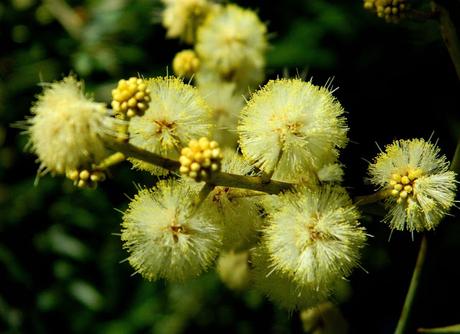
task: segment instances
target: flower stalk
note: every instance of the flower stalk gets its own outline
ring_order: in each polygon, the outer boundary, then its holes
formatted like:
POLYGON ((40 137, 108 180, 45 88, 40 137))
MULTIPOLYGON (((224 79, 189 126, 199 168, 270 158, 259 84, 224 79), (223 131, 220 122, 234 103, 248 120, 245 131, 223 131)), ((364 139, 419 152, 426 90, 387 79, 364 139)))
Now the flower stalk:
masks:
POLYGON ((422 239, 415 267, 414 269, 409 287, 401 313, 395 332, 395 334, 402 334, 406 333, 408 328, 410 316, 418 288, 420 282, 422 270, 424 265, 427 251, 427 237, 425 234, 422 239))

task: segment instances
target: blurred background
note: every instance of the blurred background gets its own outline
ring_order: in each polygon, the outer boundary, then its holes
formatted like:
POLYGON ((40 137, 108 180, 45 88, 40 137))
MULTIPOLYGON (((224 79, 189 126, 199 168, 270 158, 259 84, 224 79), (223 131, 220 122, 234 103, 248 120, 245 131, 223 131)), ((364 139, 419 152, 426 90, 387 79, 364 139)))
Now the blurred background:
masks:
MULTIPOLYGON (((127 207, 128 197, 136 193, 135 183, 151 185, 156 181, 145 173, 131 171, 128 165, 115 167, 110 179, 94 190, 76 189, 68 180, 46 176, 34 187, 37 166, 34 156, 23 151, 28 138, 9 125, 27 116, 34 96, 41 91, 38 83, 57 80, 72 72, 85 81, 86 87, 99 101, 110 102, 110 91, 118 80, 139 74, 146 76, 165 75, 175 53, 186 46, 175 40, 165 40, 165 31, 158 22, 161 5, 153 0, 107 0, 67 1, 78 20, 66 16, 61 0, 7 0, 0 4, 0 333, 192 333, 302 333, 302 324, 297 313, 289 314, 273 305, 256 292, 235 293, 224 286, 213 271, 185 284, 149 283, 138 276, 124 260, 128 255, 122 248, 119 236, 122 210, 127 207)), ((236 3, 257 10, 271 33, 267 78, 304 73, 316 84, 323 84, 333 76, 336 94, 348 113, 351 142, 340 158, 346 166, 346 185, 353 195, 370 193, 373 189, 365 183, 367 164, 378 152, 377 143, 383 147, 394 139, 432 136, 450 160, 460 133, 460 104, 459 83, 435 21, 405 22, 390 25, 363 9, 361 1, 286 0, 282 1, 249 0, 236 3)), ((392 333, 399 316, 417 254, 420 236, 407 233, 393 233, 373 215, 366 215, 362 222, 374 237, 369 239, 362 261, 363 270, 356 270, 335 300, 348 324, 349 333, 392 333)), ((460 265, 460 225, 457 218, 449 217, 430 237, 429 254, 414 313, 414 321, 418 326, 433 327, 460 323, 460 265)), ((379 206, 365 209, 379 213, 379 206)))

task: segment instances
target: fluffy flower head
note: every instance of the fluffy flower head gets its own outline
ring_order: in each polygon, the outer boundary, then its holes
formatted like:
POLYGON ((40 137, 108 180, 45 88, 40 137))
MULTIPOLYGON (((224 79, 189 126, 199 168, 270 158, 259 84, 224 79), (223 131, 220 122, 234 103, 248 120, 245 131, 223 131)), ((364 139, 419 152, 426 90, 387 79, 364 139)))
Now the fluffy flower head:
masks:
POLYGON ((387 146, 384 152, 380 153, 369 167, 369 172, 372 183, 389 192, 391 196, 387 199, 386 204, 390 211, 384 220, 392 229, 401 230, 417 231, 430 230, 436 227, 442 218, 454 204, 456 186, 455 173, 447 170, 449 165, 445 156, 440 156, 440 148, 422 139, 413 139, 411 140, 398 140, 387 146))
POLYGON ((196 276, 208 267, 217 255, 221 242, 221 230, 204 211, 196 210, 191 201, 197 193, 190 183, 168 180, 170 181, 160 181, 154 190, 143 189, 133 199, 123 217, 122 239, 124 246, 130 253, 128 260, 137 272, 149 280, 154 280, 160 278, 176 281, 196 276))
POLYGON ((270 257, 271 264, 274 269, 289 276, 301 286, 312 286, 318 291, 325 291, 329 290, 333 282, 350 274, 351 270, 357 266, 361 248, 363 247, 366 240, 366 234, 364 228, 360 227, 358 221, 359 213, 343 188, 326 186, 315 190, 301 187, 298 191, 284 194, 272 199, 272 203, 267 204, 268 224, 264 231, 264 243, 270 257))
MULTIPOLYGON (((133 117, 129 124, 130 143, 134 145, 169 158, 178 159, 181 148, 187 145, 192 138, 208 137, 211 130, 211 111, 203 99, 198 93, 197 89, 173 77, 161 77, 150 80, 147 85, 150 92, 150 102, 149 107, 142 116, 133 117)), ((157 167, 134 160, 134 165, 139 168, 148 170, 154 173, 162 173, 157 167)))
POLYGON ((221 74, 226 75, 230 75, 240 67, 251 68, 263 68, 265 62, 264 57, 264 53, 267 47, 266 27, 260 20, 254 11, 241 8, 235 5, 227 5, 208 16, 202 25, 198 28, 196 49, 201 59, 207 66, 221 74))
POLYGON ((29 144, 40 161, 39 173, 49 172, 62 174, 76 170, 82 167, 88 167, 104 158, 107 154, 101 137, 108 129, 110 121, 104 104, 95 102, 84 95, 81 82, 77 81, 75 77, 69 76, 61 81, 45 85, 42 93, 31 109, 33 116, 25 122, 27 132, 30 136, 29 144))
POLYGON ((165 6, 165 8, 162 14, 162 24, 167 30, 167 38, 180 38, 188 43, 193 43, 197 27, 201 23, 213 6, 209 1, 205 0, 162 0, 165 6))
POLYGON ((338 149, 344 147, 347 142, 347 128, 342 107, 329 90, 298 79, 279 79, 270 81, 252 96, 246 107, 242 110, 238 127, 239 141, 243 154, 258 167, 267 173, 274 173, 273 178, 291 181, 295 181, 306 174, 318 171, 322 166, 335 162, 339 154, 338 149))

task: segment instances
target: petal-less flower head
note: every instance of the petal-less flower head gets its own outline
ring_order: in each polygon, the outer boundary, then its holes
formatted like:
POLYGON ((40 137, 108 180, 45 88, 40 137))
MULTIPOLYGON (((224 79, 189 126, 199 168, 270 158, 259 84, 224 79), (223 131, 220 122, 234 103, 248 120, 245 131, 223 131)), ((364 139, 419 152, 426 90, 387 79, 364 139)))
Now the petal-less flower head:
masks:
POLYGON ((264 68, 265 63, 264 54, 267 47, 266 27, 260 20, 255 12, 230 4, 210 14, 199 28, 197 34, 197 43, 195 47, 202 61, 208 67, 224 76, 231 76, 240 68, 246 68, 247 70, 264 68))
POLYGON ((235 148, 237 145, 237 135, 235 130, 237 126, 238 116, 244 105, 244 99, 243 95, 236 92, 236 86, 234 83, 226 82, 215 82, 199 84, 198 88, 201 94, 211 108, 215 125, 215 130, 212 137, 223 147, 235 148))
POLYGON ((316 290, 326 292, 331 289, 331 284, 340 278, 348 276, 358 264, 361 250, 365 243, 367 236, 364 229, 358 224, 359 213, 344 189, 339 187, 324 186, 318 189, 300 188, 295 192, 286 193, 272 198, 272 203, 268 202, 265 203, 268 218, 268 222, 264 232, 263 241, 270 257, 271 264, 274 269, 287 275, 300 285, 312 287, 316 290))
POLYGON ((165 6, 165 8, 162 14, 162 24, 167 30, 167 38, 179 38, 190 44, 194 42, 196 30, 208 13, 215 5, 207 0, 162 0, 165 6))
MULTIPOLYGON (((130 135, 129 142, 134 145, 169 158, 178 159, 181 149, 188 144, 191 139, 209 136, 212 126, 212 119, 211 110, 199 94, 197 89, 173 77, 162 77, 149 80, 147 85, 150 92, 150 102, 149 107, 142 116, 133 117, 130 121, 128 131, 130 135)), ((156 173, 162 173, 160 168, 132 159, 134 166, 156 173)))
POLYGON ((379 154, 369 168, 369 172, 372 183, 391 193, 386 202, 389 212, 384 221, 390 225, 391 229, 417 231, 431 230, 437 226, 443 217, 454 204, 456 187, 455 173, 448 170, 449 164, 445 156, 440 156, 440 149, 433 144, 422 139, 414 139, 410 140, 398 140, 385 147, 385 151, 379 154))
POLYGON ((316 172, 325 165, 335 162, 338 157, 338 148, 343 148, 347 142, 347 127, 343 108, 328 89, 297 79, 280 79, 270 81, 261 89, 253 94, 246 107, 242 110, 238 127, 239 141, 244 156, 265 172, 269 174, 274 172, 273 178, 289 181, 296 181, 309 173, 316 172))
POLYGON ((89 167, 107 156, 107 152, 101 138, 109 130, 110 118, 103 103, 97 103, 85 96, 82 83, 72 76, 68 76, 61 81, 45 85, 43 91, 31 109, 34 116, 25 121, 26 132, 30 135, 29 145, 40 161, 39 174, 48 172, 62 174, 74 171, 84 167, 89 167))
POLYGON ((154 190, 142 189, 134 198, 123 216, 122 233, 121 239, 130 254, 128 260, 135 270, 148 280, 155 280, 161 278, 175 281, 182 280, 196 276, 209 267, 217 255, 221 244, 221 229, 218 224, 214 223, 212 217, 207 216, 204 211, 198 210, 192 205, 193 199, 197 194, 196 187, 191 183, 169 180, 159 182, 154 190))

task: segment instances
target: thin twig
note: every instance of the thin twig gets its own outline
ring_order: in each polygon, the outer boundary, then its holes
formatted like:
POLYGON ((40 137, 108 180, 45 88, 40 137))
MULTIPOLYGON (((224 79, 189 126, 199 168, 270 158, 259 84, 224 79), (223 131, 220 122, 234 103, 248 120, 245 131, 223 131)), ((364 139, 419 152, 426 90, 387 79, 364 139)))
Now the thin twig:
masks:
POLYGON ((402 334, 406 333, 408 325, 408 321, 410 316, 419 284, 423 267, 425 261, 427 250, 427 237, 425 234, 422 239, 416 263, 412 276, 412 278, 409 287, 397 326, 394 334, 402 334))

